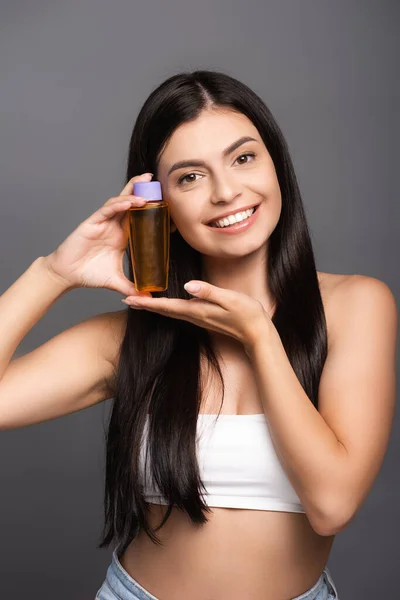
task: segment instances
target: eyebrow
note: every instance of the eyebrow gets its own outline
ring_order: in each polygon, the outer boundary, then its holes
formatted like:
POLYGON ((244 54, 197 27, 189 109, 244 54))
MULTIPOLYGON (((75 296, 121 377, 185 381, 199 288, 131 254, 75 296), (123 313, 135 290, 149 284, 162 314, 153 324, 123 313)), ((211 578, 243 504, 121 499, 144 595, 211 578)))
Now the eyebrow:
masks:
MULTIPOLYGON (((180 161, 176 163, 172 166, 168 172, 168 176, 174 171, 178 169, 189 167, 196 167, 205 166, 205 162, 198 159, 191 159, 193 160, 180 161)), ((233 152, 240 146, 247 142, 252 141, 259 141, 254 138, 249 136, 244 136, 239 139, 232 144, 228 147, 222 152, 224 158, 233 152)))

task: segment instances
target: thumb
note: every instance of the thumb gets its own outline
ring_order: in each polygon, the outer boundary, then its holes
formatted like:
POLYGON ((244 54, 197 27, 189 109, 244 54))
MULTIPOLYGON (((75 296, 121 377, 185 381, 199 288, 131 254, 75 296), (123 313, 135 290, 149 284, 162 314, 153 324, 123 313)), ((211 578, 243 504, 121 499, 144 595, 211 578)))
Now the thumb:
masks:
POLYGON ((149 182, 153 179, 153 174, 149 172, 136 176, 132 177, 126 184, 122 190, 120 194, 121 195, 133 195, 133 192, 134 184, 138 182, 149 182))
POLYGON ((117 291, 126 297, 131 296, 152 297, 150 293, 148 292, 137 291, 133 283, 129 280, 125 278, 119 277, 116 282, 116 291, 117 291))

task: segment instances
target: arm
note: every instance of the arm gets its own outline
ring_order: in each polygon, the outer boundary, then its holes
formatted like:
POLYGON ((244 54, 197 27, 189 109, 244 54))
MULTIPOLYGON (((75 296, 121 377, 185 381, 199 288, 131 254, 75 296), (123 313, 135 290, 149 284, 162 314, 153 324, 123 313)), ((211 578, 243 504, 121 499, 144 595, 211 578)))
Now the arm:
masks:
POLYGON ((287 474, 303 505, 312 526, 321 535, 332 535, 343 529, 363 503, 378 473, 387 449, 395 408, 395 353, 397 326, 397 311, 393 295, 385 283, 373 278, 355 276, 349 278, 335 300, 333 333, 328 355, 321 378, 319 390, 319 412, 313 405, 303 389, 289 361, 276 329, 270 322, 249 351, 266 416, 270 425, 273 442, 287 474))
POLYGON ((27 269, 0 297, 0 379, 1 379, 20 342, 49 309, 57 299, 69 291, 68 287, 54 276, 52 276, 46 265, 46 257, 38 257, 27 269))
POLYGON ((11 360, 19 343, 58 298, 70 289, 48 271, 44 257, 39 257, 27 270, 0 298, 0 429, 11 429, 40 422, 80 410, 112 395, 108 383, 113 374, 113 369, 126 311, 101 314, 86 320, 61 333, 26 355, 11 360))

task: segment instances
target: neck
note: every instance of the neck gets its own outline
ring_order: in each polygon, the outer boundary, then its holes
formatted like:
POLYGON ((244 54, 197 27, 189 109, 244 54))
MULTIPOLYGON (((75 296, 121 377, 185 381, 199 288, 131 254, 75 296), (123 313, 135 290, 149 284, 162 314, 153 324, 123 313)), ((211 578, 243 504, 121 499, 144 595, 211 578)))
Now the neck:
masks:
POLYGON ((265 310, 270 314, 274 304, 274 299, 268 284, 267 261, 267 254, 264 247, 255 252, 239 258, 217 258, 203 255, 202 259, 203 275, 204 280, 218 287, 235 291, 246 294, 261 302, 265 310))

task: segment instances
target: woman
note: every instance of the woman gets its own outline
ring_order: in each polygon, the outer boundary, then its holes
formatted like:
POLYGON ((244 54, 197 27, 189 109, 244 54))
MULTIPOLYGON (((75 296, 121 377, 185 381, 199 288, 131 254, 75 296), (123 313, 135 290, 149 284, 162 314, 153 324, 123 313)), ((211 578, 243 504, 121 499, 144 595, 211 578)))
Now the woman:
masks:
POLYGON ((105 581, 95 596, 100 600, 202 600, 206 599, 309 600, 338 598, 337 589, 326 565, 336 534, 345 528, 362 505, 378 473, 387 448, 394 413, 397 312, 393 296, 386 283, 370 277, 317 272, 301 197, 286 143, 275 120, 261 99, 245 85, 221 72, 199 71, 171 76, 150 95, 139 114, 130 141, 126 187, 77 228, 52 254, 38 258, 0 300, 4 355, 11 356, 18 343, 57 298, 75 287, 104 287, 122 292, 131 308, 99 315, 67 330, 34 351, 4 366, 0 396, 18 398, 2 414, 2 428, 18 427, 76 411, 113 396, 114 400, 107 438, 105 526, 99 548, 116 543, 105 581), (171 214, 171 247, 169 285, 166 293, 138 293, 123 273, 122 263, 127 244, 127 210, 146 203, 133 195, 133 183, 154 178, 160 182, 171 214), (24 322, 6 327, 17 302, 23 303, 24 322), (34 373, 38 383, 33 391, 26 383, 34 373), (201 285, 198 291, 183 286, 189 282, 201 285))

